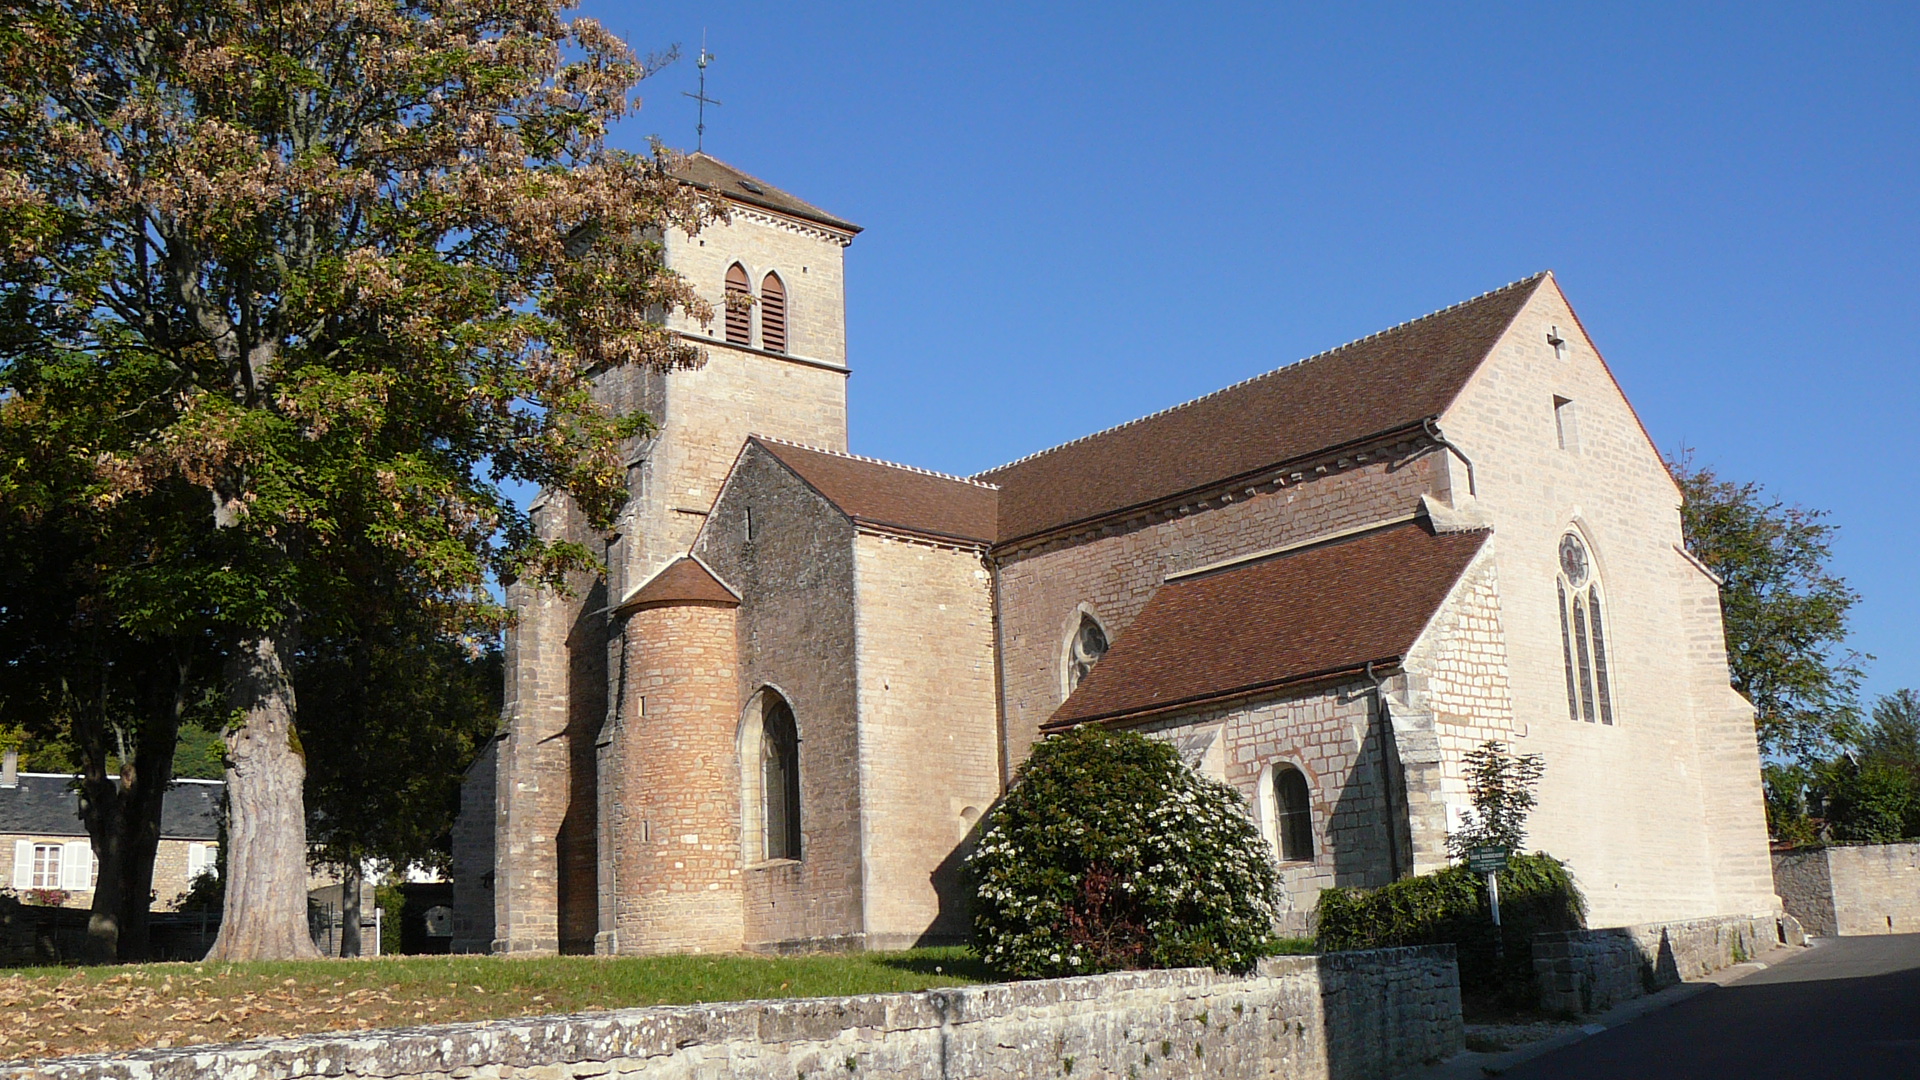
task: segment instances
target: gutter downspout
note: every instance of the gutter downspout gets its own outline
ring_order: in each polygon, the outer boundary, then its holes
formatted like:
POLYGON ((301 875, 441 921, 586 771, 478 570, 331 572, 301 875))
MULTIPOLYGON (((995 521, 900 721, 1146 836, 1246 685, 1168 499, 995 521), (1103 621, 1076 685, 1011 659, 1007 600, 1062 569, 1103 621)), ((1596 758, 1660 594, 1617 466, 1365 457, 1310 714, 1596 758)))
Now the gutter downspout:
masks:
POLYGON ((1397 768, 1397 747, 1394 741, 1388 699, 1384 691, 1384 681, 1375 674, 1373 661, 1366 663, 1364 674, 1371 684, 1380 724, 1378 743, 1381 765, 1385 826, 1391 880, 1398 880, 1402 877, 1398 838, 1398 819, 1395 808, 1395 788, 1404 781, 1397 768))
POLYGON ((1477 497, 1477 491, 1474 466, 1471 460, 1458 445, 1448 440, 1437 423, 1437 418, 1429 417, 1422 422, 1426 434, 1438 445, 1456 455, 1466 465, 1470 496, 1477 497))

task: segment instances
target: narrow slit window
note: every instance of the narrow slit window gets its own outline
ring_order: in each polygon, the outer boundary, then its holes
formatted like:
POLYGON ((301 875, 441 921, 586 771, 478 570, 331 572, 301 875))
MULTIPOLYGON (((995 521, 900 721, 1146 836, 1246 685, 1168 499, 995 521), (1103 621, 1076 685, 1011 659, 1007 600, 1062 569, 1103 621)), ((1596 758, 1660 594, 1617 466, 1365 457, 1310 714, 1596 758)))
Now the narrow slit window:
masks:
POLYGON ((1557 442, 1559 449, 1576 452, 1579 448, 1578 417, 1577 408, 1574 402, 1566 398, 1555 396, 1553 400, 1557 442))
POLYGON ((1560 624, 1563 642, 1563 655, 1570 719, 1579 720, 1579 697, 1575 677, 1575 668, 1566 583, 1564 579, 1558 583, 1558 592, 1560 608, 1560 624))
POLYGON ((1590 591, 1591 630, 1594 654, 1595 686, 1600 723, 1613 725, 1608 674, 1608 665, 1600 595, 1596 584, 1590 591))
POLYGON ((750 281, 745 268, 736 262, 727 270, 725 284, 725 340, 730 344, 749 345, 751 340, 751 290, 750 281))
POLYGON ((783 283, 775 273, 768 273, 763 280, 760 299, 761 336, 762 348, 772 352, 783 353, 787 352, 787 298, 783 283))
POLYGON ((1290 766, 1280 766, 1275 769, 1274 786, 1278 830, 1282 860, 1290 862, 1310 860, 1314 858, 1310 793, 1305 777, 1299 770, 1290 766))

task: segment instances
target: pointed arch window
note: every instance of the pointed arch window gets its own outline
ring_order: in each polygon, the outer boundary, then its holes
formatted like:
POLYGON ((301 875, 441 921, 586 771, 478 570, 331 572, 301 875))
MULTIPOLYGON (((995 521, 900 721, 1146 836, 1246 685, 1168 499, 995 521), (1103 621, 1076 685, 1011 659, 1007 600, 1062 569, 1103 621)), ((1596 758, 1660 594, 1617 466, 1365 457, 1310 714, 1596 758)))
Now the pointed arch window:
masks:
POLYGON ((782 353, 787 352, 787 297, 782 280, 777 274, 770 272, 763 278, 759 307, 761 323, 761 346, 768 351, 782 353))
POLYGON ((1070 695, 1109 648, 1109 642, 1105 630, 1092 615, 1083 612, 1075 632, 1069 644, 1067 663, 1067 691, 1070 695))
POLYGON ((727 270, 725 282, 725 339, 729 344, 749 345, 751 340, 751 285, 747 272, 741 264, 735 263, 727 270))
POLYGON ((1282 861, 1307 861, 1314 858, 1310 791, 1305 777, 1298 769, 1288 765, 1275 766, 1273 787, 1277 828, 1282 861))
POLYGON ((783 700, 774 697, 766 706, 762 716, 761 761, 761 804, 763 811, 764 858, 797 860, 801 857, 800 800, 797 728, 791 707, 783 700))
POLYGON ((1610 725, 1614 723, 1601 592, 1587 547, 1576 533, 1565 533, 1558 548, 1557 592, 1560 608, 1564 666, 1570 716, 1573 720, 1610 725))

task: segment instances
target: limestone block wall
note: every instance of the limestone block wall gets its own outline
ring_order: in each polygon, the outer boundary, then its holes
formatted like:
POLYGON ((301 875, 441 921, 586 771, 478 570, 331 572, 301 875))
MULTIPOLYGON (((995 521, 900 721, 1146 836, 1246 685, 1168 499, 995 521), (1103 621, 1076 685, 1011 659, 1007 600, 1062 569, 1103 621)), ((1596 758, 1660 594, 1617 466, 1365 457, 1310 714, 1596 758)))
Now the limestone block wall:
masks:
POLYGON ((998 1080, 1052 1076, 1210 1078, 1229 1080, 1383 1080, 1461 1050, 1463 1039, 1457 973, 1450 946, 1271 959, 1245 978, 1198 969, 1140 972, 885 995, 658 1008, 254 1042, 225 1047, 146 1051, 114 1058, 84 1057, 0 1068, 0 1077, 37 1080, 192 1080, 209 1075, 275 1080, 339 1077, 427 1080, 633 1076, 657 1080, 758 1080, 769 1077, 886 1077, 892 1080, 998 1080))
POLYGON ((628 616, 625 628, 627 663, 618 727, 611 735, 608 778, 620 791, 610 828, 613 886, 612 939, 601 939, 601 951, 644 953, 738 950, 744 939, 738 806, 739 770, 735 749, 738 720, 736 614, 731 606, 687 603, 643 609, 628 616))
POLYGON ((1293 935, 1311 934, 1311 916, 1321 890, 1331 886, 1376 887, 1392 881, 1396 857, 1404 861, 1405 837, 1391 799, 1370 683, 1352 681, 1338 685, 1179 716, 1141 727, 1143 733, 1172 740, 1204 764, 1211 757, 1221 762, 1219 776, 1240 791, 1276 858, 1281 858, 1273 777, 1276 766, 1293 765, 1306 777, 1313 810, 1314 859, 1279 863, 1281 931, 1293 935))
POLYGON ((866 946, 881 949, 966 938, 968 922, 958 871, 966 837, 1000 792, 990 580, 980 550, 941 546, 863 530, 854 543, 859 711, 866 946))
MULTIPOLYGON (((853 526, 828 503, 762 450, 748 447, 693 549, 740 595, 738 677, 734 694, 747 715, 763 693, 777 693, 793 708, 800 744, 802 858, 797 863, 762 860, 763 847, 749 839, 735 854, 744 877, 747 943, 756 948, 775 949, 857 944, 864 927, 862 886, 860 756, 856 724, 853 526)), ((734 790, 736 813, 753 826, 745 791, 734 790)))
POLYGON ((1541 1010, 1596 1014, 1628 1000, 1741 963, 1777 945, 1804 945, 1804 933, 1791 916, 1729 916, 1711 919, 1539 934, 1533 940, 1533 963, 1541 1010))
POLYGON ((1920 842, 1878 845, 1852 845, 1773 852, 1772 861, 1774 884, 1787 912, 1799 920, 1810 933, 1825 935, 1858 935, 1920 932, 1920 842))
MULTIPOLYGON (((727 268, 737 261, 746 270, 756 298, 767 272, 779 274, 787 293, 788 354, 844 367, 847 355, 844 313, 844 250, 852 237, 759 208, 732 204, 730 222, 713 222, 692 238, 670 230, 666 236, 666 262, 715 307, 716 319, 706 326, 678 314, 668 324, 688 334, 724 340, 724 288, 727 268)), ((752 319, 751 346, 764 347, 757 306, 752 319)))
POLYGON ((1743 731, 1732 707, 1723 658, 1713 653, 1718 613, 1705 610, 1713 587, 1680 553, 1679 492, 1624 396, 1556 286, 1550 280, 1535 294, 1441 420, 1444 431, 1474 461, 1477 497, 1465 498, 1464 468, 1450 458, 1458 507, 1472 510, 1495 528, 1501 625, 1506 631, 1516 750, 1543 754, 1547 766, 1529 842, 1568 861, 1601 923, 1622 924, 1772 910, 1774 902, 1764 875, 1764 817, 1750 723, 1743 731), (1615 724, 1570 719, 1556 584, 1557 544, 1569 529, 1584 537, 1606 600, 1605 622, 1615 724))
POLYGON ((999 595, 1002 714, 1009 772, 1025 760, 1041 726, 1065 698, 1065 650, 1083 605, 1103 624, 1111 641, 1120 638, 1167 574, 1414 512, 1421 496, 1445 481, 1436 455, 1402 448, 1403 453, 1331 469, 1275 491, 1183 508, 1103 527, 1091 538, 996 556, 995 587, 999 595))

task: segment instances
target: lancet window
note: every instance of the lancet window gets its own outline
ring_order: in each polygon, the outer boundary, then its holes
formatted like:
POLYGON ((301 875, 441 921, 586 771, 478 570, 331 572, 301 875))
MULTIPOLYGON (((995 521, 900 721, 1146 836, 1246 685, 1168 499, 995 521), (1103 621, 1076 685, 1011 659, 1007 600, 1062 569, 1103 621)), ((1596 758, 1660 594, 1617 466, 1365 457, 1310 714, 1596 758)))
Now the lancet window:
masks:
POLYGON ((1566 683, 1571 719, 1589 723, 1614 724, 1601 587, 1593 571, 1591 556, 1578 534, 1569 532, 1561 539, 1558 551, 1558 589, 1566 683))

